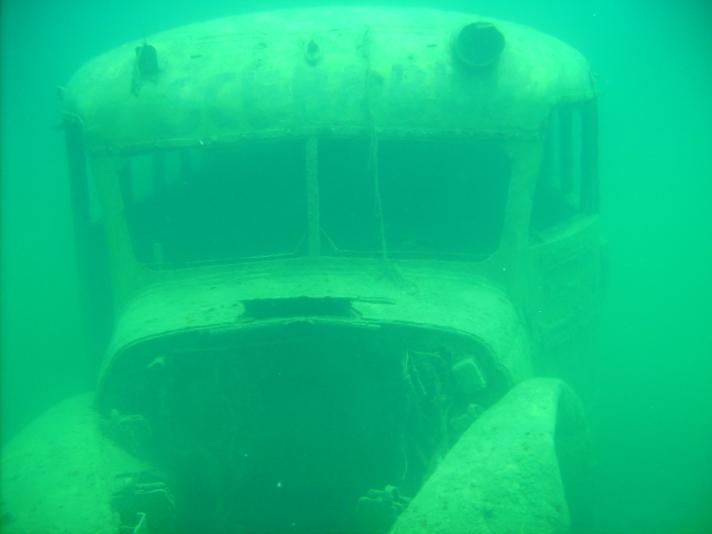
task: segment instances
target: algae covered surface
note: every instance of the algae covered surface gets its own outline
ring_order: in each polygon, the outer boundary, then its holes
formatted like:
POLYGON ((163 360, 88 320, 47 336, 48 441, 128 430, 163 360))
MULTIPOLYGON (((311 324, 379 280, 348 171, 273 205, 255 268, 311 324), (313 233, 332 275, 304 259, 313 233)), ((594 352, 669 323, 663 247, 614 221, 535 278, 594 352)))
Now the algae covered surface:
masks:
MULTIPOLYGON (((181 496, 212 517, 212 530, 238 531, 228 502, 244 500, 241 520, 274 531, 309 531, 273 514, 272 502, 320 532, 351 528, 385 532, 436 463, 443 466, 422 498, 451 490, 446 473, 488 472, 492 465, 461 453, 468 439, 494 439, 501 455, 512 435, 492 422, 498 412, 522 431, 554 432, 529 394, 561 407, 568 388, 544 380, 510 390, 502 366, 517 380, 530 374, 529 363, 510 357, 491 365, 455 333, 486 323, 496 312, 502 321, 491 328, 492 347, 527 348, 525 328, 505 328, 520 314, 486 284, 465 292, 453 289, 460 270, 441 280, 422 264, 405 271, 374 270, 364 257, 403 253, 416 257, 431 249, 485 257, 498 247, 497 203, 506 196, 506 185, 465 189, 456 160, 487 169, 487 178, 505 175, 506 161, 485 144, 472 151, 457 142, 446 147, 447 162, 428 159, 422 140, 378 144, 368 135, 351 144, 335 138, 308 149, 303 182, 284 183, 281 176, 304 162, 289 143, 243 147, 241 152, 217 151, 207 160, 195 152, 167 152, 164 161, 134 158, 135 172, 203 167, 211 188, 176 188, 166 214, 150 201, 150 192, 134 187, 136 202, 125 214, 129 228, 146 239, 133 249, 142 262, 181 263, 222 254, 239 240, 238 257, 280 254, 297 247, 306 254, 349 247, 353 261, 347 268, 335 261, 333 276, 309 276, 306 263, 267 272, 238 308, 227 307, 210 288, 236 295, 257 275, 247 267, 238 281, 229 271, 201 271, 200 281, 173 279, 171 301, 147 291, 126 313, 136 318, 113 341, 179 323, 198 329, 201 321, 224 325, 238 317, 255 324, 273 317, 326 316, 357 322, 359 330, 316 326, 320 344, 310 343, 312 327, 295 326, 262 352, 272 363, 264 368, 253 355, 236 365, 225 346, 236 341, 223 331, 179 340, 187 348, 203 347, 199 366, 168 345, 134 357, 152 378, 174 369, 173 403, 196 432, 187 432, 173 419, 151 433, 160 434, 157 452, 195 485, 181 496), (397 325, 371 339, 374 321, 426 322, 436 312, 450 329, 435 342, 420 330, 397 325), (228 170, 237 167, 262 179, 242 196, 229 187, 228 170), (354 523, 345 520, 341 497, 357 500, 362 496, 365 510, 354 523), (327 236, 303 240, 301 219, 330 228, 327 236), (417 347, 397 362, 384 356, 404 338, 417 347), (456 177, 449 195, 428 178, 437 171, 456 177), (453 396, 440 381, 447 366, 457 370, 453 396), (291 489, 288 480, 311 477, 312 494, 291 489), (458 219, 466 193, 479 200, 468 218, 458 219), (381 158, 379 180, 365 185, 357 177, 373 172, 375 158, 381 158), (446 351, 422 349, 443 342, 480 364, 446 351), (483 230, 463 246, 462 224, 483 230), (296 286, 300 295, 285 307, 278 299, 296 286), (225 493, 224 477, 236 475, 243 482, 225 493), (465 432, 481 406, 494 409, 465 432), (334 205, 352 207, 361 217, 357 223, 334 205), (340 484, 333 488, 329 465, 339 465, 340 484), (321 439, 324 428, 339 428, 339 439, 321 439), (239 432, 260 435, 241 449, 239 432), (320 201, 325 207, 316 221, 308 205, 320 201), (365 496, 360 488, 371 474, 376 481, 365 496), (308 177, 318 171, 321 182, 317 193, 308 177), (303 511, 311 507, 323 511, 316 521, 303 511), (239 235, 225 230, 225 221, 241 229, 239 235), (327 361, 315 374, 306 364, 327 361), (382 199, 374 203, 374 182, 381 189, 382 199), (196 226, 185 213, 197 214, 203 226, 196 226), (446 456, 456 434, 464 439, 446 456), (445 207, 440 213, 426 209, 433 202, 445 207), (449 291, 448 307, 436 304, 449 291), (404 194, 412 209, 398 206, 404 194)), ((604 240, 600 337, 596 353, 564 362, 565 377, 581 400, 565 409, 586 418, 591 449, 585 469, 566 472, 571 510, 549 509, 552 519, 570 513, 573 532, 608 533, 712 532, 712 209, 712 98, 712 6, 699 2, 481 0, 476 2, 389 2, 388 8, 419 7, 477 13, 529 26, 569 43, 591 62, 598 96, 601 234, 604 240)), ((141 382, 121 380, 132 371, 120 367, 102 387, 106 397, 66 399, 95 389, 114 320, 106 291, 104 256, 89 270, 76 268, 75 234, 64 129, 59 128, 63 89, 81 65, 105 52, 175 27, 254 11, 319 6, 319 2, 118 2, 7 0, 2 3, 1 122, 2 206, 1 275, 2 445, 9 445, 33 421, 44 420, 43 435, 27 432, 49 464, 82 457, 77 442, 97 442, 106 456, 87 455, 83 462, 104 470, 109 460, 135 470, 147 429, 131 412, 135 398, 149 403, 157 419, 165 408, 141 382), (50 445, 66 421, 83 429, 57 449, 50 445), (89 341, 82 313, 87 286, 95 297, 89 341), (92 429, 94 404, 105 410, 101 438, 92 429), (105 398, 122 400, 102 407, 105 398)), ((343 83, 330 84, 313 74, 329 56, 316 39, 304 41, 304 86, 295 87, 301 113, 328 113, 329 91, 345 94, 362 79, 346 70, 343 83)), ((72 495, 88 499, 111 491, 89 476, 83 487, 55 489, 76 472, 56 469, 37 505, 72 495)), ((145 57, 145 77, 126 86, 131 98, 151 92, 151 59, 145 57)), ((413 509, 394 531, 428 530, 413 509)), ((160 500, 169 493, 150 479, 130 482, 160 500)), ((55 516, 53 527, 81 532, 82 518, 55 516)), ((499 502, 478 507, 484 524, 495 525, 499 502)), ((233 81, 225 77, 208 99, 218 107, 233 81)), ((271 107, 249 109, 249 121, 271 123, 271 107)), ((3 478, 3 504, 26 489, 3 478)), ((522 532, 535 532, 547 519, 518 520, 522 532)), ((271 338, 268 330, 240 342, 250 349, 271 338)), ((195 511, 183 527, 198 533, 206 524, 195 511)), ((98 516, 96 531, 117 519, 106 508, 98 516)), ((44 476, 44 463, 12 477, 44 476)), ((345 97, 342 116, 364 111, 345 97)), ((24 457, 10 446, 4 451, 16 467, 24 457)), ((146 528, 139 517, 122 522, 140 533, 146 528)), ((263 90, 256 81, 238 81, 254 95, 263 90)), ((231 116, 212 116, 216 129, 230 124, 231 116)), ((13 516, 3 508, 3 528, 12 524, 13 516)), ((399 79, 412 81, 416 71, 402 70, 399 79)), ((114 504, 121 509, 123 494, 114 489, 114 504)), ((553 204, 540 220, 558 217, 553 204)), ((453 112, 443 120, 456 125, 460 117, 453 112)), ((407 93, 392 105, 408 107, 407 93)), ((541 499, 539 486, 531 491, 532 502, 541 499)), ((562 493, 554 480, 546 491, 562 493)), ((546 447, 532 438, 525 446, 546 447)), ((119 132, 122 116, 111 119, 119 132)))

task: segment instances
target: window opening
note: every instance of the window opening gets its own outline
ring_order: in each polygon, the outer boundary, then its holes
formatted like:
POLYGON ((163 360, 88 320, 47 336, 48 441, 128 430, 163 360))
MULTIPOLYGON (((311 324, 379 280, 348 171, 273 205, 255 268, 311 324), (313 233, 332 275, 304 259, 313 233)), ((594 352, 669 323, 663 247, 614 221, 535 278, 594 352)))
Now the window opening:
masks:
POLYGON ((532 232, 544 231, 562 224, 582 214, 595 213, 598 209, 597 156, 597 121, 595 100, 584 104, 561 106, 553 110, 546 136, 545 154, 541 172, 535 190, 532 209, 532 232))
POLYGON ((495 252, 500 242, 509 187, 510 164, 505 154, 493 143, 458 140, 408 140, 380 141, 380 182, 386 242, 391 255, 463 255, 482 258, 495 252))
POLYGON ((122 181, 127 220, 136 254, 140 261, 150 264, 175 264, 227 260, 295 253, 305 239, 306 223, 306 200, 303 144, 294 142, 252 141, 229 147, 205 147, 149 153, 131 157, 122 181))

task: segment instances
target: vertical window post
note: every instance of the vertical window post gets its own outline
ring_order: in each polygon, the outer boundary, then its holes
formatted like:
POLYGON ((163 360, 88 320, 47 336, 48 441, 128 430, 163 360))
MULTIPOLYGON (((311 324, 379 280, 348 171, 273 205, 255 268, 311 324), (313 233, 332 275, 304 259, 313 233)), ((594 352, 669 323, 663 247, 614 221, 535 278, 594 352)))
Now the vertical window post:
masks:
POLYGON ((81 311, 83 316, 83 336, 84 346, 87 351, 91 351, 96 348, 96 340, 91 337, 93 330, 89 320, 93 315, 93 305, 89 283, 92 279, 90 241, 89 233, 90 221, 89 189, 83 125, 80 119, 75 117, 65 117, 64 123, 67 159, 68 161, 76 258, 76 264, 81 311))
POLYGON ((374 129, 372 133, 369 151, 369 170, 371 174, 373 185, 376 216, 378 220, 379 238, 383 261, 388 259, 382 203, 380 186, 379 163, 379 147, 377 134, 374 129))
POLYGON ((559 154, 560 184, 561 192, 564 198, 569 199, 574 191, 574 183, 575 179, 573 171, 573 166, 574 151, 573 144, 573 111, 571 106, 566 105, 560 107, 559 114, 559 147, 560 149, 559 154))
POLYGON ((596 213, 599 207, 598 162, 598 127, 597 104, 596 99, 585 103, 581 107, 582 139, 581 170, 582 183, 581 181, 582 205, 583 211, 587 213, 596 213))
POLYGON ((305 157, 307 189, 307 254, 311 257, 315 257, 319 255, 320 251, 321 229, 319 207, 318 161, 318 139, 315 137, 310 137, 306 140, 305 153, 305 157))

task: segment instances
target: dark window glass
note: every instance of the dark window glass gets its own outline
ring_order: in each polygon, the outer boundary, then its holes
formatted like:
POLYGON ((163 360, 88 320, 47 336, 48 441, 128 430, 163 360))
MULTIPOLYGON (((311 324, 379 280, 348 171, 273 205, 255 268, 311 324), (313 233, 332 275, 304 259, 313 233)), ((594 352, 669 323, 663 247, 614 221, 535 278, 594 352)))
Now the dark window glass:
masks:
POLYGON ((384 141, 380 143, 380 184, 387 246, 391 254, 440 255, 463 255, 483 257, 493 253, 499 245, 503 224, 509 185, 510 167, 508 159, 495 144, 448 140, 412 140, 384 141))
POLYGON ((123 183, 127 219, 136 254, 141 261, 148 263, 182 263, 243 258, 296 252, 304 238, 306 226, 306 201, 303 146, 298 143, 270 142, 251 142, 228 148, 209 147, 152 153, 131 158, 123 183))

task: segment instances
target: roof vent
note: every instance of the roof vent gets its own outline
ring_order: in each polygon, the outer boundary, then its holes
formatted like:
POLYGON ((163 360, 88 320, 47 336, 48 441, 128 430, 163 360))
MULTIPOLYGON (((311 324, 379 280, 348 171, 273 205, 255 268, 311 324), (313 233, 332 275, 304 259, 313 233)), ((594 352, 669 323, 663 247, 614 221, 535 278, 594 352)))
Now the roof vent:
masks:
POLYGON ((464 26, 458 33, 454 43, 454 51, 456 59, 465 66, 471 69, 481 69, 493 66, 497 61, 506 43, 503 35, 494 24, 486 22, 475 22, 464 26))

